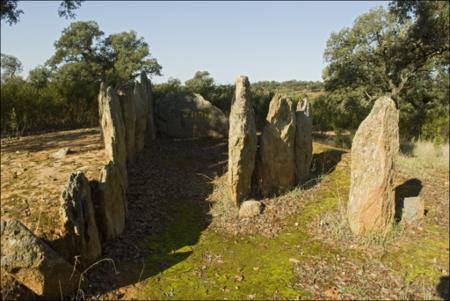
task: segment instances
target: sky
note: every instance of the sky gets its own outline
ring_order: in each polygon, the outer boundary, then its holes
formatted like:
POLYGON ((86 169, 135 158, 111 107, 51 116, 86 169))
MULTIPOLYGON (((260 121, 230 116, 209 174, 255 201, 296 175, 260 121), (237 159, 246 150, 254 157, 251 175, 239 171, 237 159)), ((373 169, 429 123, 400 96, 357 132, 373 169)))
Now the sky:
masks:
POLYGON ((194 73, 199 70, 207 70, 218 84, 233 83, 237 75, 247 75, 251 81, 272 80, 278 81, 293 80, 321 80, 322 70, 325 65, 323 54, 327 40, 332 32, 337 32, 345 27, 350 27, 358 16, 377 6, 388 6, 388 1, 365 1, 271 2, 267 1, 231 2, 192 2, 86 1, 76 12, 76 20, 58 17, 57 11, 60 1, 20 1, 18 7, 24 11, 17 24, 11 26, 1 21, 1 52, 15 56, 22 62, 24 70, 22 76, 27 76, 29 70, 44 63, 54 52, 53 44, 61 35, 62 30, 74 21, 96 21, 105 35, 118 32, 134 30, 149 44, 151 54, 162 66, 163 77, 154 77, 153 82, 162 82, 171 77, 184 81, 193 77, 194 73))

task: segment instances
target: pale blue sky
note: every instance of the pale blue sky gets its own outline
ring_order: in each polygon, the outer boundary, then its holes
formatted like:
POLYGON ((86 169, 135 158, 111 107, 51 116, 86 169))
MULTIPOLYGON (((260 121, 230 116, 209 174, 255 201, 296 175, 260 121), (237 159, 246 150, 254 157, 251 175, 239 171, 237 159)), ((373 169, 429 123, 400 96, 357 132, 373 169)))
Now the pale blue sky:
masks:
MULTIPOLYGON (((263 80, 320 80, 324 65, 323 52, 330 33, 351 25, 356 17, 374 7, 388 4, 383 1, 313 2, 157 2, 121 1, 102 2, 88 1, 78 10, 76 20, 95 20, 106 35, 115 32, 134 30, 149 44, 151 53, 163 67, 163 77, 155 77, 155 82, 161 82, 170 77, 176 77, 183 81, 190 79, 197 70, 208 70, 218 83, 232 83, 238 74, 247 74, 252 82, 263 80)), ((59 2, 32 2, 20 1, 18 7, 24 11, 19 23, 9 26, 1 21, 1 52, 14 55, 20 59, 25 67, 22 75, 27 75, 29 69, 45 62, 54 52, 53 43, 61 36, 61 31, 73 21, 58 17, 57 12, 59 2)))

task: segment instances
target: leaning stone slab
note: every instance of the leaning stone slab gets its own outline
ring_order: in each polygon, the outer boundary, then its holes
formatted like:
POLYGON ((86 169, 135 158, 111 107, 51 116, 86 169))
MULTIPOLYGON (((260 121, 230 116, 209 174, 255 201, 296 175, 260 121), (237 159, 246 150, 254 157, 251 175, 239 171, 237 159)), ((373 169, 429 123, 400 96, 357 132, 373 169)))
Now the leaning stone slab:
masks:
POLYGON ((54 243, 55 249, 59 251, 70 263, 75 262, 76 255, 82 267, 86 267, 100 257, 101 253, 101 247, 98 228, 96 223, 95 216, 91 195, 91 190, 89 182, 81 171, 71 174, 67 185, 61 196, 61 203, 60 216, 63 227, 63 238, 59 241, 54 243))
POLYGON ((305 100, 302 102, 298 102, 296 112, 296 126, 295 147, 295 151, 296 173, 298 183, 302 183, 308 179, 309 174, 313 155, 312 132, 312 118, 310 112, 310 106, 309 101, 305 100))
POLYGON ((119 171, 111 160, 107 165, 104 166, 101 172, 101 178, 100 182, 92 181, 91 185, 93 193, 93 203, 98 227, 102 241, 110 240, 119 236, 123 231, 125 226, 126 204, 126 192, 120 177, 119 171))
POLYGON ((250 93, 250 84, 246 76, 239 76, 236 80, 236 86, 235 97, 231 106, 229 121, 229 125, 228 164, 228 182, 230 189, 232 202, 239 207, 242 202, 248 198, 251 191, 252 177, 254 170, 257 145, 255 118, 250 93))
POLYGON ((395 171, 395 162, 399 149, 399 113, 393 100, 387 97, 380 97, 375 103, 370 113, 359 127, 352 142, 351 155, 351 182, 347 212, 350 228, 356 235, 363 235, 373 232, 383 232, 388 230, 393 220, 395 208, 395 188, 393 182, 395 171))
POLYGON ((291 188, 295 183, 296 166, 295 163, 295 145, 296 123, 294 107, 290 99, 276 94, 270 103, 269 110, 266 120, 267 122, 263 130, 261 138, 261 144, 259 150, 259 154, 258 167, 260 179, 260 190, 263 196, 267 196, 283 192, 291 188))
POLYGON ((9 273, 23 285, 31 290, 36 294, 46 299, 59 299, 63 296, 67 295, 75 290, 78 284, 79 274, 73 267, 49 246, 37 237, 22 224, 18 221, 14 220, 1 220, 1 268, 5 270, 9 273))

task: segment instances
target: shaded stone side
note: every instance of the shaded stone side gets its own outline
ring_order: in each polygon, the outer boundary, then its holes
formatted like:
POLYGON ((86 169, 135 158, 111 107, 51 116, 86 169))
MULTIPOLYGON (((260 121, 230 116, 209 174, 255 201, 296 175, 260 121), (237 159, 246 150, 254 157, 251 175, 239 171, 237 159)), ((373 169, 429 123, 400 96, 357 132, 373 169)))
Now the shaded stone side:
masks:
POLYGON ((105 154, 108 161, 113 161, 119 169, 126 188, 128 181, 126 163, 127 156, 126 152, 125 129, 125 125, 119 98, 111 87, 106 88, 103 84, 99 94, 99 105, 101 108, 101 125, 105 148, 105 154))
POLYGON ((296 112, 296 125, 295 148, 296 175, 297 179, 297 183, 302 184, 308 179, 313 155, 312 132, 312 119, 310 109, 310 104, 306 99, 302 102, 298 102, 296 112))
POLYGON ((104 166, 101 172, 101 177, 100 182, 96 181, 91 181, 91 186, 93 193, 93 200, 96 219, 100 235, 102 241, 111 240, 121 235, 125 227, 125 218, 127 210, 126 192, 121 179, 119 171, 111 160, 107 165, 104 166))
POLYGON ((134 82, 126 87, 124 87, 119 95, 120 102, 122 110, 122 114, 125 128, 125 138, 127 161, 131 163, 135 162, 136 150, 136 135, 135 131, 136 123, 136 117, 135 102, 133 98, 134 82))
POLYGON ((296 166, 295 163, 295 152, 294 148, 296 127, 295 113, 293 105, 290 99, 279 95, 275 95, 270 104, 265 126, 262 133, 259 154, 258 166, 260 191, 263 196, 268 196, 286 191, 292 187, 295 183, 296 166))
POLYGON ((1 268, 11 274, 15 279, 38 295, 46 299, 58 299, 71 293, 77 288, 78 282, 80 275, 68 262, 43 241, 37 237, 22 224, 18 221, 14 220, 1 220, 1 268))
POLYGON ((59 241, 51 242, 55 249, 71 263, 75 262, 76 255, 81 267, 86 267, 100 257, 101 253, 101 244, 91 196, 91 190, 89 182, 81 171, 71 174, 67 185, 61 196, 61 204, 60 215, 62 226, 62 237, 59 241))

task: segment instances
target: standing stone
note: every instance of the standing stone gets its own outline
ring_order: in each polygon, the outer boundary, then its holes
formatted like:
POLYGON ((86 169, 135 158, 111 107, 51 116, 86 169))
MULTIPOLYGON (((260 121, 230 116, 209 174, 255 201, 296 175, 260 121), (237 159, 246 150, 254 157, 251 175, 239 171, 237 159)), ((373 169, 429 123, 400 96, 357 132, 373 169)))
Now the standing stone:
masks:
POLYGON ((107 88, 102 84, 99 96, 99 107, 101 107, 101 119, 102 131, 105 147, 105 153, 108 161, 113 161, 119 168, 125 187, 127 187, 128 179, 127 175, 126 162, 127 155, 126 154, 125 127, 122 111, 119 98, 111 87, 107 88))
POLYGON ((247 199, 251 191, 252 174, 254 170, 257 145, 255 118, 250 95, 250 84, 246 76, 239 76, 236 80, 236 86, 235 97, 231 106, 229 121, 228 170, 228 180, 231 192, 231 200, 237 206, 247 199))
POLYGON ((15 279, 38 295, 46 299, 59 299, 63 296, 66 296, 75 290, 78 284, 79 274, 73 267, 49 246, 30 231, 21 222, 14 220, 1 220, 1 268, 11 274, 15 279))
POLYGON ((146 98, 145 83, 140 83, 136 82, 134 90, 134 96, 136 112, 136 152, 139 153, 144 149, 145 143, 145 138, 147 125, 148 111, 148 101, 146 98))
POLYGON ((102 241, 113 239, 120 235, 123 231, 125 226, 126 204, 126 192, 121 179, 119 171, 112 161, 111 161, 102 169, 100 182, 92 181, 91 186, 95 192, 95 198, 93 195, 93 200, 96 219, 102 241))
POLYGON ((82 171, 71 174, 67 185, 61 196, 62 205, 60 211, 60 215, 63 227, 63 238, 60 242, 55 242, 55 248, 70 262, 74 262, 74 257, 78 256, 82 267, 85 267, 94 262, 101 254, 101 247, 98 228, 95 218, 95 212, 93 206, 91 195, 91 190, 89 182, 82 171))
POLYGON ((136 121, 135 100, 134 102, 133 96, 134 84, 130 84, 129 86, 125 87, 119 97, 121 105, 125 130, 126 153, 128 162, 132 163, 135 161, 136 149, 136 143, 135 139, 136 135, 135 133, 136 121))
POLYGON ((144 100, 148 101, 147 102, 148 112, 147 122, 146 137, 146 142, 149 142, 148 143, 156 138, 156 130, 154 118, 154 103, 153 99, 152 86, 151 82, 147 77, 145 72, 141 72, 141 82, 144 86, 145 96, 144 100))
POLYGON ((395 162, 399 149, 399 113, 393 100, 387 97, 380 97, 375 103, 370 113, 359 127, 352 142, 351 155, 351 182, 347 212, 351 230, 358 235, 362 235, 373 232, 385 232, 393 221, 395 206, 395 189, 393 181, 395 170, 395 162))
POLYGON ((296 126, 295 113, 293 105, 290 99, 276 94, 270 103, 269 110, 266 120, 267 122, 263 130, 261 138, 261 143, 259 151, 259 156, 258 167, 260 175, 260 190, 263 196, 267 196, 280 193, 292 187, 295 183, 295 175, 296 171, 294 143, 295 143, 296 126))
POLYGON ((297 183, 302 183, 308 178, 311 164, 313 156, 312 131, 312 118, 310 112, 310 104, 306 99, 302 102, 298 102, 297 106, 296 115, 296 126, 295 149, 296 172, 297 178, 297 183))

